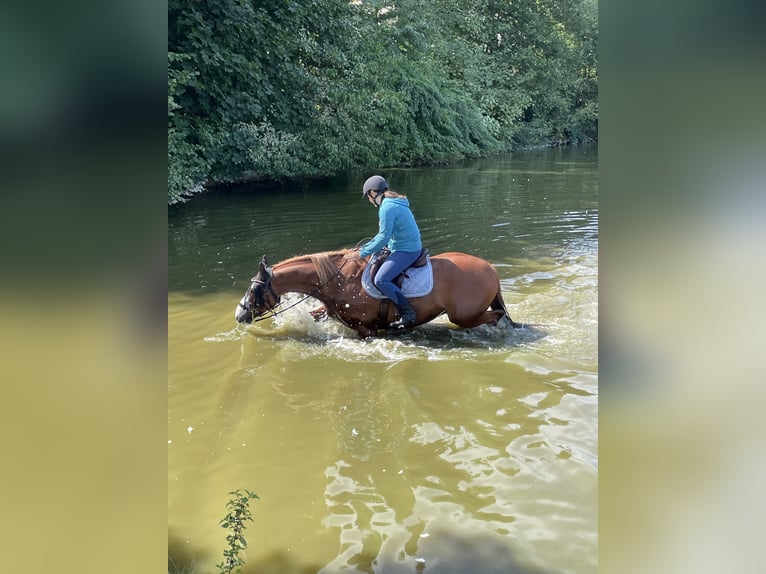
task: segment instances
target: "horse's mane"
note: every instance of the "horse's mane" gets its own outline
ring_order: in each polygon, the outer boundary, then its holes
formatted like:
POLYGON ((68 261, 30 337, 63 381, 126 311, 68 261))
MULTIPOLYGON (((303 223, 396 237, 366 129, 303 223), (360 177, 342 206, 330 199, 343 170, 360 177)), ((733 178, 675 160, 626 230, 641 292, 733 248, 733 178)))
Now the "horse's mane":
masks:
POLYGON ((297 256, 281 262, 280 265, 301 261, 308 259, 312 262, 316 269, 319 277, 319 284, 325 284, 338 270, 338 266, 331 259, 340 255, 344 255, 349 252, 348 248, 343 250, 331 251, 297 256))

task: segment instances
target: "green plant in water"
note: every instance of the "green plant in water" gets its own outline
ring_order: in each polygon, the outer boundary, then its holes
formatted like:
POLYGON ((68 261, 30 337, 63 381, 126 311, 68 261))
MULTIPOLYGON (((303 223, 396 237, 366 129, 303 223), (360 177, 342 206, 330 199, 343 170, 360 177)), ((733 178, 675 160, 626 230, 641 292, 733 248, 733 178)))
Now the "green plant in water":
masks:
POLYGON ((244 564, 244 558, 239 554, 247 548, 247 542, 242 533, 246 529, 245 522, 253 520, 249 507, 250 500, 260 498, 248 490, 242 491, 238 489, 228 493, 232 496, 226 505, 227 513, 220 522, 220 526, 230 530, 230 534, 226 538, 229 548, 223 551, 224 561, 216 565, 221 573, 229 574, 236 568, 236 572, 241 573, 241 568, 244 564))

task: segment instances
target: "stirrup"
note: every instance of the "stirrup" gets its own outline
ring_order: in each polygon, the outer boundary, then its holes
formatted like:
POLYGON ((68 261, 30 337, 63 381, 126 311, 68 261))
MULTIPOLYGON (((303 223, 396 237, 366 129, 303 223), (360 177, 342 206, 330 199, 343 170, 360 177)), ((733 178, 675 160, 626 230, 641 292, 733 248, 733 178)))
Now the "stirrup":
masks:
POLYGON ((390 324, 390 328, 399 330, 414 327, 416 323, 416 313, 410 314, 405 314, 395 321, 390 324))

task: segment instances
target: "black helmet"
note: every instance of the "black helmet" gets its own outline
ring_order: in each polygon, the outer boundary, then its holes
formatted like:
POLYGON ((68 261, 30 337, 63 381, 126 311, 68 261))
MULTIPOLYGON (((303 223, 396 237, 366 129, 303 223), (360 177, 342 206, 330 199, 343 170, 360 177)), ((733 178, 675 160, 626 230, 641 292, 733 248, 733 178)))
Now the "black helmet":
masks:
POLYGON ((363 191, 362 198, 366 197, 368 193, 372 191, 383 192, 388 190, 388 185, 386 180, 382 177, 378 175, 374 175, 366 180, 363 186, 363 191))

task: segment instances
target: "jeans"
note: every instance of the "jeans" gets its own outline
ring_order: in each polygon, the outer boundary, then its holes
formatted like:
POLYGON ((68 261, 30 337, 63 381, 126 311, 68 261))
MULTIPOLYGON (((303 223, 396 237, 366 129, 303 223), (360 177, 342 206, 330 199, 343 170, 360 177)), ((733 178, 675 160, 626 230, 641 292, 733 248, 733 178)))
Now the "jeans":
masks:
POLYGON ((414 262, 422 251, 411 252, 393 251, 382 264, 375 277, 374 284, 383 294, 399 306, 407 301, 401 290, 391 281, 414 262))

